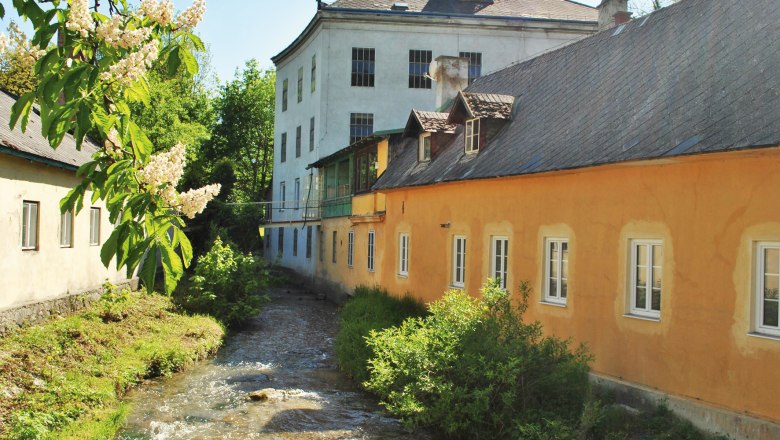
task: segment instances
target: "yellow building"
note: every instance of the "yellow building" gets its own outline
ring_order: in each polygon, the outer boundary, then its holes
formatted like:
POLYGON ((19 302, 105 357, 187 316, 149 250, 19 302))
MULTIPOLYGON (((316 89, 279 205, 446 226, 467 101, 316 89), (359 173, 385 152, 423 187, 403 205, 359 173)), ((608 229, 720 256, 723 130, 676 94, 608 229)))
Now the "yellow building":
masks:
POLYGON ((528 317, 542 322, 547 332, 588 344, 595 358, 591 368, 600 381, 656 399, 669 399, 669 405, 699 425, 741 438, 780 438, 780 296, 780 46, 780 11, 753 2, 684 0, 668 8, 561 49, 483 77, 458 96, 447 115, 413 112, 401 140, 397 135, 366 141, 376 147, 378 178, 371 191, 352 198, 348 215, 323 221, 324 257, 317 274, 345 290, 360 284, 377 284, 398 295, 408 292, 427 302, 436 299, 448 288, 463 288, 475 295, 488 277, 500 277, 511 293, 525 280, 534 288, 528 317))

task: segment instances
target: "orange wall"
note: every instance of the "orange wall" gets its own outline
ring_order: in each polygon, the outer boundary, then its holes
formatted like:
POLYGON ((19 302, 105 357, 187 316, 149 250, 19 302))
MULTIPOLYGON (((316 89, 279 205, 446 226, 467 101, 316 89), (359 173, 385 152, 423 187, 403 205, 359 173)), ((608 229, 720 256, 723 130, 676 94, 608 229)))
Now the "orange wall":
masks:
MULTIPOLYGON (((596 359, 592 366, 594 371, 730 409, 780 421, 780 340, 749 336, 752 324, 753 244, 759 240, 780 241, 780 148, 708 155, 681 159, 606 166, 567 172, 463 182, 386 191, 387 214, 383 224, 371 225, 377 232, 376 272, 368 274, 365 269, 365 230, 357 232, 355 268, 345 269, 345 256, 339 255, 338 268, 330 265, 330 227, 323 221, 326 234, 326 261, 323 268, 329 278, 343 280, 346 285, 377 282, 398 295, 409 291, 425 301, 435 300, 448 288, 451 278, 452 235, 467 235, 466 287, 469 292, 477 292, 489 273, 489 240, 492 235, 509 236, 509 287, 514 291, 521 280, 530 280, 533 290, 528 318, 542 320, 547 332, 588 343, 596 359), (659 322, 626 317, 628 254, 630 238, 656 238, 664 240, 662 312, 659 322), (546 236, 569 237, 569 298, 565 308, 541 303, 543 241, 546 236), (409 277, 397 276, 398 233, 410 233, 409 277)), ((339 232, 345 253, 349 220, 343 218, 339 232)))

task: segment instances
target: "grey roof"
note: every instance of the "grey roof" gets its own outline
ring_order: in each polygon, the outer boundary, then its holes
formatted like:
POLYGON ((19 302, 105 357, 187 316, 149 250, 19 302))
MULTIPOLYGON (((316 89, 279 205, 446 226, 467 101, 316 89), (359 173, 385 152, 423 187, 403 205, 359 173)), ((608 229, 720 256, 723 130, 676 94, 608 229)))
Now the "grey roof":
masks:
POLYGON ((69 133, 65 136, 62 143, 56 150, 51 148, 47 139, 42 136, 41 131, 42 123, 40 117, 35 111, 31 112, 25 134, 21 132, 19 123, 13 131, 9 128, 11 109, 16 99, 0 91, 0 147, 6 147, 2 151, 34 160, 39 159, 44 162, 74 170, 91 159, 92 154, 98 150, 96 145, 86 140, 82 143, 81 150, 77 150, 75 140, 69 133))
POLYGON ((780 11, 775 0, 683 0, 676 4, 617 28, 612 29, 477 80, 467 91, 514 95, 519 101, 512 121, 499 131, 478 154, 464 154, 462 128, 429 164, 417 165, 415 148, 406 148, 375 184, 376 189, 428 184, 439 182, 545 172, 629 161, 780 145, 780 11))
POLYGON ((455 15, 469 15, 487 17, 509 17, 543 19, 585 21, 596 21, 598 17, 597 9, 568 0, 491 0, 484 1, 474 0, 337 0, 325 9, 351 9, 381 11, 391 11, 394 3, 405 3, 408 7, 408 11, 414 13, 421 13, 455 15))

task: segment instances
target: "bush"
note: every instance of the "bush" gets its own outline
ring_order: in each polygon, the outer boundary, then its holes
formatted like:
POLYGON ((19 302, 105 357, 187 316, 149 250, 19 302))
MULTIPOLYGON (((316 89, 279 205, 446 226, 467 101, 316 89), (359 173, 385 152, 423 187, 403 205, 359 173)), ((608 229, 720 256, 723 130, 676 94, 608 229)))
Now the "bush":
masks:
POLYGON ((431 304, 428 317, 407 319, 399 326, 371 332, 367 342, 374 355, 369 361, 370 378, 364 384, 369 390, 379 395, 383 405, 409 425, 428 426, 450 438, 548 438, 541 435, 552 430, 563 436, 577 426, 589 388, 588 375, 590 356, 584 346, 570 351, 569 341, 543 336, 540 323, 523 323, 530 290, 525 282, 521 287, 521 296, 516 306, 495 281, 491 280, 482 288, 483 299, 476 299, 459 290, 449 291, 442 299, 431 304))
POLYGON ((399 324, 409 317, 416 316, 423 316, 425 312, 425 307, 410 296, 399 298, 389 296, 387 292, 376 287, 372 288, 361 286, 355 289, 354 296, 344 306, 340 314, 341 321, 339 331, 335 341, 335 349, 339 365, 342 370, 357 381, 362 382, 368 379, 368 361, 372 353, 365 340, 371 330, 381 330, 399 324))
POLYGON ((227 326, 236 326, 258 314, 264 304, 268 301, 268 297, 260 292, 267 286, 268 271, 261 260, 254 257, 250 254, 240 254, 228 243, 224 243, 218 236, 209 251, 198 258, 194 271, 195 275, 190 278, 190 283, 179 300, 186 309, 194 313, 208 314, 223 322, 227 326))

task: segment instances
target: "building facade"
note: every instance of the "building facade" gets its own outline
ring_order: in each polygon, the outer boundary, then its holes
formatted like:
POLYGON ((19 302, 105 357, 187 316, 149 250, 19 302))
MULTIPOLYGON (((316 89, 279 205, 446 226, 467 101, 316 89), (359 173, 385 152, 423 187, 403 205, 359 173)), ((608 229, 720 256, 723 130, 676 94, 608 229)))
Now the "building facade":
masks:
MULTIPOLYGON (((427 74, 432 61, 441 55, 466 57, 469 61, 470 81, 484 74, 576 41, 595 32, 598 20, 597 9, 566 1, 548 0, 532 7, 511 0, 438 2, 430 1, 405 3, 388 1, 339 0, 330 5, 321 7, 309 25, 291 45, 273 59, 277 68, 277 83, 272 220, 269 230, 266 254, 278 257, 280 263, 308 275, 315 274, 316 259, 305 257, 318 252, 321 213, 319 203, 322 183, 316 168, 306 167, 377 131, 397 129, 405 124, 409 107, 435 111, 436 99, 435 84, 427 74)), ((340 189, 345 195, 353 191, 345 187, 340 189)))
POLYGON ((742 439, 772 439, 780 437, 780 408, 775 403, 780 387, 776 379, 780 361, 780 210, 776 202, 780 194, 780 77, 775 73, 780 66, 779 11, 737 1, 683 0, 673 6, 477 80, 461 94, 447 113, 411 112, 402 140, 387 139, 387 161, 370 193, 353 196, 351 217, 323 224, 324 236, 348 237, 327 242, 324 254, 335 256, 318 270, 333 288, 349 289, 359 284, 377 284, 397 295, 409 293, 424 301, 436 300, 448 289, 463 289, 475 295, 487 278, 498 278, 512 295, 524 281, 532 288, 527 318, 540 321, 548 333, 586 343, 595 358, 591 368, 598 380, 659 398, 700 426, 742 439))

